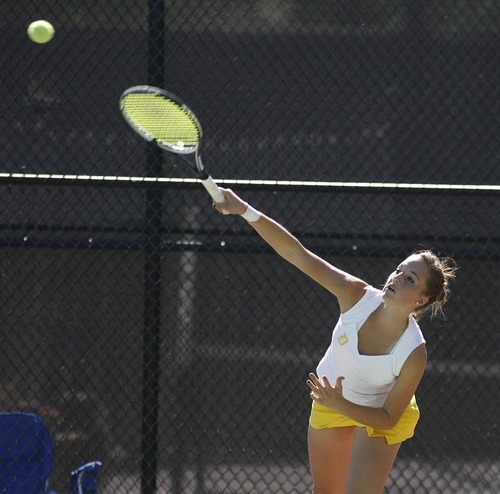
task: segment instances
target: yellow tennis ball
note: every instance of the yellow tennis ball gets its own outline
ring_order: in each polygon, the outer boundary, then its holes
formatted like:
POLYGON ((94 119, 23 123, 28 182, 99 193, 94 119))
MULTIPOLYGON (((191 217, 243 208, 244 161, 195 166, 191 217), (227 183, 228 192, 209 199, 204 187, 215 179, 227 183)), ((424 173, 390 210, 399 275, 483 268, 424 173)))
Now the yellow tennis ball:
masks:
POLYGON ((53 26, 48 21, 42 20, 38 20, 31 23, 28 28, 28 35, 31 40, 37 43, 43 44, 49 42, 53 37, 55 32, 53 26))

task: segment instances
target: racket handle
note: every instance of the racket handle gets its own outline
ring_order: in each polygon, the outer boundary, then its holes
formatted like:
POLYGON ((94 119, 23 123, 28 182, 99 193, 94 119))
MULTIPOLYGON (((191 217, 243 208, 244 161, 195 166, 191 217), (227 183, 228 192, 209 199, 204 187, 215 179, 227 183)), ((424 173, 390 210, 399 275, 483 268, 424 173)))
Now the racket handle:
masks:
MULTIPOLYGON (((217 185, 210 175, 206 175, 208 177, 200 179, 203 185, 216 203, 223 203, 225 200, 225 198, 217 185)), ((226 211, 222 209, 222 214, 226 215, 230 214, 226 211)))
POLYGON ((217 185, 214 181, 211 176, 207 176, 207 178, 201 179, 203 185, 216 203, 221 203, 225 202, 225 198, 217 185))

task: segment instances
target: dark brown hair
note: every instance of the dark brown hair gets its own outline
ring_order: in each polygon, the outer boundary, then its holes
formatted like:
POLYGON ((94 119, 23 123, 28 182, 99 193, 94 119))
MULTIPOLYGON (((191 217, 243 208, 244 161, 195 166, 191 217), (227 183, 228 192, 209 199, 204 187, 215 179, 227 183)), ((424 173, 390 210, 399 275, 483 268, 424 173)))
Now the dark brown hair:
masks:
POLYGON ((455 261, 451 258, 447 257, 440 257, 430 250, 421 250, 412 255, 419 256, 427 265, 429 273, 426 286, 425 295, 429 298, 428 302, 417 311, 415 315, 418 319, 426 312, 430 312, 431 318, 438 316, 444 316, 443 307, 449 297, 450 291, 450 281, 455 278, 455 274, 457 269, 455 261))

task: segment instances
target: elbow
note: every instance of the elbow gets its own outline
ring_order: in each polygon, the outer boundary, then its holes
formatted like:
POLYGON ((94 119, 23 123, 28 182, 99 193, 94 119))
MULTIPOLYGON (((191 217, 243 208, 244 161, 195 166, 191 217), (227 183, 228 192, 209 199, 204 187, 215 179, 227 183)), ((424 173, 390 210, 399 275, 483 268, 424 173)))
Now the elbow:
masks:
POLYGON ((383 413, 379 424, 377 424, 377 428, 379 428, 385 430, 390 430, 394 428, 398 423, 400 419, 400 417, 391 416, 385 409, 382 409, 383 413))
POLYGON ((391 419, 387 421, 387 426, 383 427, 384 430, 390 430, 392 429, 398 424, 399 420, 395 420, 391 419))

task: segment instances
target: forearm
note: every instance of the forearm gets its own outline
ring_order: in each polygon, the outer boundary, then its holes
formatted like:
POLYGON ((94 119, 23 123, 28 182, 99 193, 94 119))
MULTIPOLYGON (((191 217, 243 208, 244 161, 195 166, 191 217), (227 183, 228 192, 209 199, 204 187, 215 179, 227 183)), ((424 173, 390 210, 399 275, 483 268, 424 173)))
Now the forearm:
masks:
POLYGON ((218 204, 214 203, 213 206, 221 212, 225 212, 231 214, 239 215, 249 223, 262 238, 266 242, 280 255, 291 262, 305 250, 301 243, 293 235, 277 222, 262 213, 257 211, 240 198, 229 189, 221 189, 226 202, 218 204))
POLYGON ((325 262, 318 259, 304 247, 300 241, 285 228, 277 222, 264 214, 257 211, 246 203, 229 189, 221 189, 226 199, 225 203, 213 205, 220 211, 232 214, 239 215, 248 222, 261 237, 266 242, 283 258, 301 270, 321 284, 323 280, 320 279, 327 270, 325 262))
POLYGON ((302 252, 304 248, 298 239, 289 232, 289 231, 274 220, 261 213, 260 217, 257 221, 249 223, 265 242, 269 244, 277 253, 288 261, 293 262, 295 257, 302 252))
POLYGON ((392 428, 396 425, 397 421, 396 419, 390 416, 384 408, 369 407, 356 404, 349 401, 343 398, 339 400, 335 409, 337 412, 365 425, 379 429, 388 430, 392 428))

